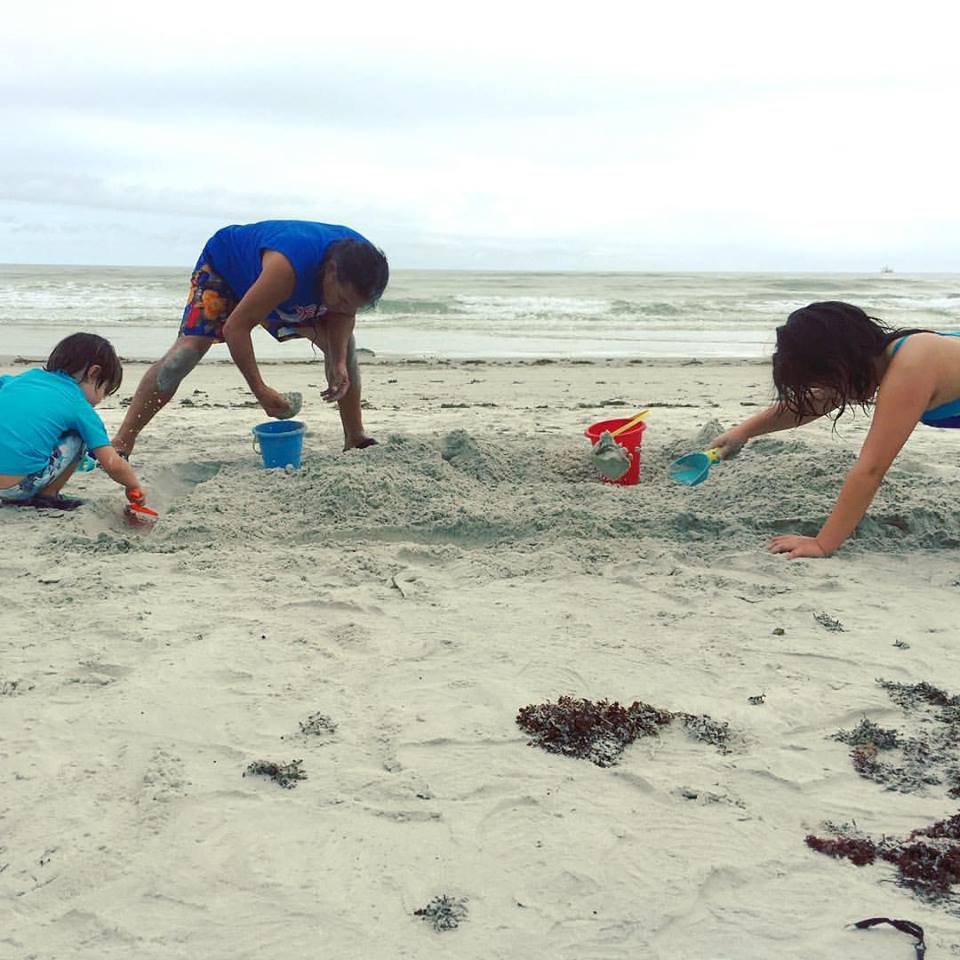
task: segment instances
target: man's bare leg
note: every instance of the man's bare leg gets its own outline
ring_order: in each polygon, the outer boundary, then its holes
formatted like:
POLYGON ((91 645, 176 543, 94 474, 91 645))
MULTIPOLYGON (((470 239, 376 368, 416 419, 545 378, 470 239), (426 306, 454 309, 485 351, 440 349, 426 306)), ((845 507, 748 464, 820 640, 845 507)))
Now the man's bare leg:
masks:
MULTIPOLYGON (((338 402, 339 412, 344 433, 344 450, 360 446, 367 438, 363 426, 361 402, 361 377, 356 354, 354 338, 351 334, 347 354, 347 363, 350 385, 347 393, 338 402)), ((325 352, 325 368, 329 365, 325 352)))
MULTIPOLYGON (((350 386, 347 393, 337 402, 344 434, 344 450, 363 446, 369 439, 364 432, 361 403, 361 377, 356 352, 354 335, 351 335, 347 346, 347 367, 350 380, 350 386)), ((310 340, 324 353, 325 374, 329 375, 330 363, 326 332, 323 327, 300 326, 301 336, 310 340)))
POLYGON ((132 451, 140 432, 169 400, 174 396, 182 381, 192 370, 216 341, 211 338, 186 336, 179 338, 170 350, 145 373, 136 391, 119 430, 113 440, 113 446, 120 454, 128 454, 132 451))

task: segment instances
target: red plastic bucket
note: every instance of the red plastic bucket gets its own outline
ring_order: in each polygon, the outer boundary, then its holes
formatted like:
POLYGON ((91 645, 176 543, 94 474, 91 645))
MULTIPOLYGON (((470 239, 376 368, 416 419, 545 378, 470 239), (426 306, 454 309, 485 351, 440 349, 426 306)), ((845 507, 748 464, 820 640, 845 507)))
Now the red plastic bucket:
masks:
MULTIPOLYGON (((621 478, 614 480, 603 477, 603 482, 619 485, 634 485, 638 483, 640 472, 640 449, 643 433, 646 428, 646 423, 641 421, 632 428, 614 438, 616 443, 625 449, 630 457, 631 463, 629 469, 621 478)), ((605 431, 613 432, 618 428, 629 422, 632 417, 625 417, 598 422, 590 426, 584 433, 593 445, 598 442, 601 434, 605 431)))

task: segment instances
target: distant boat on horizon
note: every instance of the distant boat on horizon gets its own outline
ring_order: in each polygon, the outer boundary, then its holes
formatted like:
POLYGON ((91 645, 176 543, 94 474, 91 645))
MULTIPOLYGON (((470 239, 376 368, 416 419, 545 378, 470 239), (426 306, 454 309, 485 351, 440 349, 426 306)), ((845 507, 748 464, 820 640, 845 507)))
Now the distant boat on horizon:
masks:
POLYGON ((890 265, 884 264, 880 269, 881 274, 894 274, 894 269, 890 265))

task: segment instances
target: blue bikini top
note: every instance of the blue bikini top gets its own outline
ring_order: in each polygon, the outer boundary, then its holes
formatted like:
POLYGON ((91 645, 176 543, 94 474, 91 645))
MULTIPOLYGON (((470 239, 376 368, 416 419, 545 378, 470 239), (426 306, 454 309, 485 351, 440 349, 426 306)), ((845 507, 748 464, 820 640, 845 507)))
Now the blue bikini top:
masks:
MULTIPOLYGON (((926 425, 944 428, 960 428, 960 398, 925 411, 920 418, 920 422, 926 425)), ((896 341, 890 359, 896 354, 907 338, 909 334, 896 341)), ((937 334, 947 336, 960 336, 960 332, 937 334)))

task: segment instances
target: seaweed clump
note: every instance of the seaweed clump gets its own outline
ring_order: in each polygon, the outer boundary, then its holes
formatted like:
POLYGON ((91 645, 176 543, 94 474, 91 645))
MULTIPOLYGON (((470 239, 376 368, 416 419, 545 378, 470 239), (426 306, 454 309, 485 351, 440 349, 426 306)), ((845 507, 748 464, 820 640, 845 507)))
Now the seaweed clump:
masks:
POLYGON ((898 882, 923 899, 935 902, 951 901, 955 903, 960 901, 951 888, 960 882, 960 813, 927 827, 912 831, 908 837, 902 840, 885 836, 878 842, 864 836, 851 836, 839 835, 833 838, 820 838, 809 834, 805 839, 807 846, 814 850, 839 859, 847 859, 857 866, 869 865, 879 860, 895 865, 898 872, 898 882))
POLYGON ((897 747, 900 742, 897 731, 889 728, 883 728, 864 717, 855 729, 851 731, 839 731, 831 738, 852 746, 859 746, 871 744, 879 749, 891 749, 897 747))
POLYGON ((670 723, 675 716, 684 716, 637 701, 628 706, 606 700, 597 701, 561 696, 555 704, 550 702, 522 707, 515 721, 531 736, 530 743, 551 752, 588 760, 602 767, 612 766, 618 762, 625 748, 641 736, 658 736, 659 728, 670 723))
POLYGON ((869 839, 839 836, 833 839, 823 838, 808 835, 805 841, 810 848, 835 858, 842 859, 848 859, 857 866, 873 864, 877 857, 877 845, 869 839))
POLYGON ((814 614, 814 620, 830 632, 844 632, 845 628, 840 620, 834 618, 825 612, 814 614))
POLYGON ((293 789, 298 781, 307 779, 307 774, 300 768, 303 761, 299 759, 286 764, 282 764, 271 761, 258 761, 250 763, 243 774, 244 778, 248 774, 267 776, 283 788, 293 789))
POLYGON ((307 735, 314 735, 318 736, 327 735, 331 735, 336 732, 338 725, 336 721, 327 715, 318 712, 310 715, 305 721, 298 721, 301 734, 307 735))
POLYGON ((726 753, 731 736, 729 723, 725 721, 718 721, 705 714, 695 715, 680 712, 672 715, 682 721, 684 727, 690 736, 699 741, 715 746, 722 753, 726 753))
POLYGON ((465 898, 458 899, 443 895, 434 898, 429 904, 414 911, 414 915, 420 917, 426 922, 430 922, 436 932, 441 932, 456 929, 462 921, 466 919, 468 911, 465 898))
POLYGON ((883 728, 865 718, 851 731, 837 731, 832 738, 851 745, 851 760, 857 773, 891 790, 914 792, 946 783, 948 796, 960 798, 960 699, 928 683, 905 684, 881 679, 877 682, 906 714, 921 721, 915 736, 907 736, 892 728, 883 728), (889 759, 881 759, 880 753, 889 753, 889 759))
POLYGON ((923 706, 948 707, 960 707, 960 696, 950 696, 944 691, 926 682, 922 682, 914 684, 906 684, 878 679, 878 683, 898 706, 907 711, 923 706))

